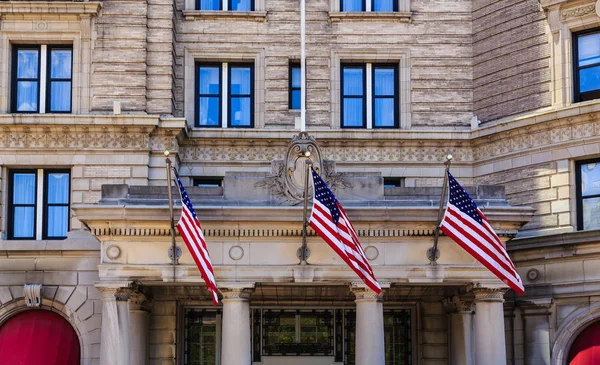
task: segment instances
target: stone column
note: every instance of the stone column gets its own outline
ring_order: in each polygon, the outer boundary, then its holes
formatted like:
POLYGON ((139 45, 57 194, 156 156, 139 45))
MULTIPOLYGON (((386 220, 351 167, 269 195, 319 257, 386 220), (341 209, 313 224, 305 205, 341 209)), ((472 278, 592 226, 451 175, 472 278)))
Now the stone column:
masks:
POLYGON ((449 315, 450 355, 450 365, 475 365, 474 348, 474 323, 473 318, 474 302, 461 300, 457 295, 451 298, 444 299, 443 303, 447 310, 449 315))
POLYGON ((551 299, 541 299, 524 302, 520 302, 519 306, 523 311, 524 326, 525 364, 530 365, 543 365, 550 364, 551 360, 550 353, 550 318, 552 302, 551 299))
POLYGON ((130 365, 145 365, 149 363, 150 313, 150 304, 142 293, 138 292, 133 292, 130 298, 130 313, 129 311, 130 319, 130 365))
POLYGON ((254 287, 254 283, 231 283, 219 287, 223 296, 222 333, 221 360, 221 365, 251 365, 251 334, 250 319, 249 298, 250 294, 254 287))
POLYGON ((353 287, 352 291, 356 298, 356 332, 355 365, 385 365, 384 333, 383 312, 382 296, 365 287, 353 287))
POLYGON ((100 360, 100 365, 129 364, 130 358, 130 331, 129 298, 132 291, 130 287, 131 283, 126 282, 108 283, 97 282, 95 285, 101 294, 102 302, 102 316, 101 337, 100 360))
POLYGON ((474 289, 475 299, 475 333, 476 339, 475 364, 498 365, 506 365, 505 330, 503 303, 504 301, 503 296, 507 289, 495 289, 479 287, 474 289))

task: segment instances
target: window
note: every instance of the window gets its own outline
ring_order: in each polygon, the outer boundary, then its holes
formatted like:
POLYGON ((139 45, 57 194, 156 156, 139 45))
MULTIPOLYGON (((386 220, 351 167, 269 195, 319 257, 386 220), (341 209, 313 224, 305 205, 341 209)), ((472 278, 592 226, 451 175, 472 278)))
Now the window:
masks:
POLYGON ((341 64, 341 127, 346 128, 397 128, 399 124, 399 97, 397 65, 379 64, 341 64))
MULTIPOLYGON (((413 360, 412 347, 412 322, 411 311, 408 309, 395 309, 391 310, 384 310, 384 335, 385 365, 411 365, 413 360)), ((345 310, 343 322, 344 324, 344 364, 348 365, 352 365, 356 364, 355 359, 356 335, 356 314, 354 310, 345 310)), ((336 361, 341 361, 341 359, 336 357, 336 361)))
POLYGON ((297 356, 333 356, 333 310, 279 310, 277 311, 267 310, 262 313, 263 318, 262 351, 262 356, 271 356, 275 355, 282 356, 288 355, 297 356))
POLYGON ((576 164, 577 196, 577 222, 578 230, 587 230, 600 229, 600 159, 581 161, 576 164))
POLYGON ((239 128, 254 126, 254 68, 252 64, 225 63, 219 64, 210 64, 198 63, 196 67, 196 127, 226 127, 239 128), (227 102, 225 107, 222 101, 223 95, 227 95, 227 102))
POLYGON ((300 64, 295 63, 291 63, 289 67, 289 109, 294 110, 301 110, 301 68, 300 64))
POLYGON ((72 106, 72 48, 68 46, 26 45, 14 45, 13 50, 13 66, 12 73, 13 77, 12 92, 12 111, 16 113, 70 113, 72 106))
POLYGON ((194 186, 199 187, 222 187, 223 178, 221 177, 201 177, 199 178, 194 178, 194 186))
POLYGON ((573 34, 574 62, 574 102, 580 102, 600 98, 600 29, 595 29, 573 34))
POLYGON ((340 11, 345 12, 362 12, 366 11, 381 12, 394 12, 398 11, 398 0, 340 0, 340 11))
POLYGON ((196 0, 196 9, 201 10, 221 10, 244 11, 254 11, 254 0, 196 0))
POLYGON ((66 170, 13 170, 9 172, 8 225, 8 239, 66 239, 69 226, 70 180, 70 172, 66 170))
POLYGON ((220 322, 220 311, 200 309, 185 309, 184 346, 184 365, 217 365, 220 363, 219 358, 219 348, 218 343, 220 335, 218 328, 218 322, 220 322))
POLYGON ((404 187, 405 185, 405 178, 403 177, 384 177, 384 188, 391 188, 404 187))

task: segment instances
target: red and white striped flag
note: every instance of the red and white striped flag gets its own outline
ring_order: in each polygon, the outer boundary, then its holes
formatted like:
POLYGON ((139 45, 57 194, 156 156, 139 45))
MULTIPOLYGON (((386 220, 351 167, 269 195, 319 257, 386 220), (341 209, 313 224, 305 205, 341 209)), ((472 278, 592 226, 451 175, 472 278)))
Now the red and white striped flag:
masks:
POLYGON ((444 217, 440 225, 441 230, 463 248, 507 285, 520 295, 524 294, 524 287, 520 277, 504 246, 484 215, 467 193, 448 171, 449 193, 449 198, 444 217))
POLYGON ((311 168, 314 186, 313 205, 309 223, 313 230, 327 242, 330 246, 363 281, 369 288, 378 294, 381 293, 381 288, 376 279, 369 263, 364 253, 355 231, 344 210, 331 191, 315 170, 311 168))
POLYGON ((181 196, 182 206, 182 211, 180 219, 177 224, 177 228, 196 264, 206 284, 207 288, 211 293, 214 306, 218 304, 218 293, 212 265, 201 226, 195 212, 191 201, 175 169, 173 169, 181 196))

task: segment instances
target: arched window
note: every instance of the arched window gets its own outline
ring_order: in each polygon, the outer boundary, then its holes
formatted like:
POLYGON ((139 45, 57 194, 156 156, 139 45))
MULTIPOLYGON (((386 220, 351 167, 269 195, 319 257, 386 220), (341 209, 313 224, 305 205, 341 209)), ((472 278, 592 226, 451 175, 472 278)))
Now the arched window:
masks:
POLYGON ((570 350, 568 364, 571 365, 579 365, 600 364, 600 321, 597 321, 586 328, 579 334, 572 345, 570 350))
POLYGON ((46 310, 31 310, 17 314, 0 327, 0 364, 17 364, 32 365, 36 364, 57 365, 79 365, 80 347, 77 334, 71 325, 60 315, 46 310))

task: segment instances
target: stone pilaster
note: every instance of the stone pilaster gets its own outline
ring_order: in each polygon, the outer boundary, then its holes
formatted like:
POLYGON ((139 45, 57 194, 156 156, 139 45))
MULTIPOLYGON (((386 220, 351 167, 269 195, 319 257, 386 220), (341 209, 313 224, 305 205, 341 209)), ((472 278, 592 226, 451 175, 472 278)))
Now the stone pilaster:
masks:
POLYGON ((385 365, 384 333, 382 293, 379 295, 367 288, 361 285, 353 285, 352 291, 356 298, 356 347, 355 351, 356 357, 355 365, 385 365))
POLYGON ((473 301, 469 300, 464 300, 457 296, 443 300, 443 304, 448 313, 450 321, 450 365, 471 365, 475 364, 474 343, 474 325, 473 314, 475 307, 473 301))
POLYGON ((530 364, 543 365, 551 363, 550 350, 550 318, 552 306, 552 299, 537 299, 533 300, 520 302, 518 304, 523 311, 524 326, 525 364, 530 364))
POLYGON ((129 299, 132 293, 131 282, 96 282, 95 285, 100 293, 102 301, 102 319, 101 338, 100 361, 100 365, 126 364, 130 364, 130 330, 129 299))
POLYGON ((475 318, 475 364, 502 365, 506 365, 505 331, 503 303, 504 301, 504 295, 507 289, 501 288, 490 288, 479 287, 472 289, 475 296, 475 309, 476 313, 475 318))
POLYGON ((223 296, 222 302, 223 306, 222 340, 221 355, 221 365, 251 365, 251 343, 249 297, 254 287, 254 283, 231 283, 218 286, 223 296))
POLYGON ((152 302, 148 301, 145 295, 137 291, 131 294, 129 303, 130 327, 131 336, 130 337, 130 365, 146 365, 149 361, 149 349, 150 327, 150 314, 152 302))

